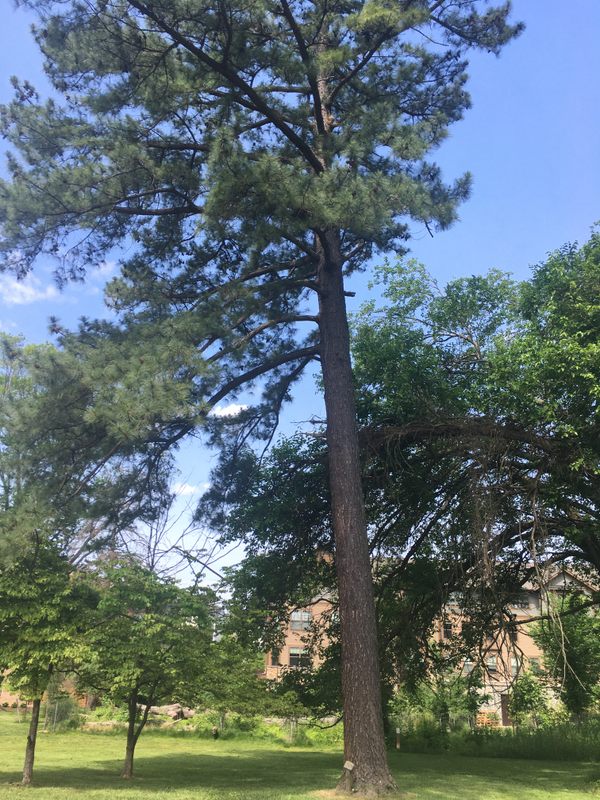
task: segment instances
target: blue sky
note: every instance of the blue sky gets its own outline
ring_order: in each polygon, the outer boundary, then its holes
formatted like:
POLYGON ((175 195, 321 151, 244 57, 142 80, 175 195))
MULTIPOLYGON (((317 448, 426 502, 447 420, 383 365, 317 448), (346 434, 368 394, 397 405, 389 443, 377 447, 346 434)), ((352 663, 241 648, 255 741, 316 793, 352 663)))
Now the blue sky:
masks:
MULTIPOLYGON (((472 197, 460 208, 460 221, 450 230, 431 237, 425 230, 413 225, 412 255, 425 263, 439 282, 497 267, 525 279, 531 266, 543 260, 546 253, 569 241, 586 241, 593 223, 600 220, 600 46, 600 2, 596 0, 514 0, 512 18, 526 22, 526 31, 497 57, 478 53, 471 58, 470 85, 473 107, 454 128, 436 156, 448 180, 470 170, 474 177, 472 197)), ((61 294, 53 285, 49 271, 42 269, 21 285, 8 275, 0 275, 0 327, 37 342, 47 338, 47 319, 55 314, 67 325, 74 325, 79 315, 102 315, 102 285, 115 265, 107 264, 103 273, 96 273, 83 285, 71 287, 61 294)), ((0 31, 0 102, 11 99, 10 74, 29 79, 43 92, 45 85, 39 55, 29 32, 30 17, 21 9, 7 8, 0 31)), ((198 452, 197 443, 185 448, 182 460, 182 482, 198 487, 206 480, 209 454, 198 452)), ((307 419, 316 410, 312 380, 307 378, 287 416, 288 422, 307 419)), ((357 303, 365 298, 366 277, 356 278, 357 303)))
POLYGON ((568 241, 585 241, 594 222, 600 220, 600 150, 598 143, 600 128, 600 4, 595 0, 574 0, 570 3, 553 0, 515 0, 513 17, 526 21, 527 30, 496 59, 482 53, 471 59, 470 91, 474 102, 464 121, 452 128, 451 137, 440 152, 440 160, 447 174, 455 175, 468 168, 474 175, 473 197, 462 206, 460 223, 432 240, 423 234, 412 249, 440 279, 479 272, 493 265, 525 278, 530 266, 544 259, 545 254, 568 241))

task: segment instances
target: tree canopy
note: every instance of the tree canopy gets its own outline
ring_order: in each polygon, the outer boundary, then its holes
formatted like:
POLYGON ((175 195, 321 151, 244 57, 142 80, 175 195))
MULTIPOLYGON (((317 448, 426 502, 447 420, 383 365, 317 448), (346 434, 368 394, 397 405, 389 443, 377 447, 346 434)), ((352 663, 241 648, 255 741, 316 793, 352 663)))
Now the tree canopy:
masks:
POLYGON ((210 593, 179 588, 172 580, 157 575, 131 558, 106 561, 98 566, 94 582, 98 596, 94 624, 90 625, 85 635, 88 658, 79 662, 77 670, 80 688, 96 691, 119 705, 126 705, 128 710, 127 743, 123 777, 132 778, 135 747, 148 718, 151 706, 167 702, 182 702, 189 706, 198 697, 210 656, 213 628, 210 612, 210 593))
MULTIPOLYGON (((463 649, 470 655, 489 631, 509 636, 512 602, 525 581, 543 578, 553 564, 576 563, 578 570, 598 576, 597 437, 598 362, 596 358, 600 276, 600 241, 595 231, 584 246, 565 246, 533 270, 531 280, 518 284, 496 271, 437 287, 421 266, 410 262, 381 269, 387 301, 382 308, 370 302, 354 319, 353 349, 368 530, 378 605, 382 658, 392 680, 422 673, 431 659, 429 639, 432 623, 455 591, 461 599, 463 649)), ((317 431, 281 441, 266 460, 248 451, 233 459, 224 457, 199 511, 229 542, 239 537, 247 544, 248 560, 232 578, 236 600, 252 618, 268 619, 273 640, 291 607, 308 603, 319 591, 335 588, 331 561, 316 554, 334 554, 326 481, 327 456, 322 435, 317 431)))

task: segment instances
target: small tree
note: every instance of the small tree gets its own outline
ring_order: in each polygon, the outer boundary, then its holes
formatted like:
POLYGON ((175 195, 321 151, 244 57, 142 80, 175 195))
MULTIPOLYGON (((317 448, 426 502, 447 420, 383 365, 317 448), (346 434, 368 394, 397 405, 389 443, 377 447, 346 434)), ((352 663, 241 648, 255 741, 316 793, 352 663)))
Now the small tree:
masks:
POLYGON ((222 635, 211 647, 210 658, 202 672, 195 679, 195 683, 198 688, 198 701, 208 708, 219 713, 222 727, 224 727, 227 712, 236 712, 243 715, 253 715, 265 713, 268 702, 267 684, 258 676, 265 661, 263 655, 244 647, 232 635, 222 635))
POLYGON ((589 608, 589 601, 586 597, 575 594, 568 594, 553 603, 549 617, 537 625, 532 631, 532 636, 544 653, 544 663, 551 682, 569 712, 578 719, 596 702, 598 694, 598 684, 600 680, 600 619, 596 610, 589 608))
POLYGON ((127 706, 128 716, 126 751, 122 777, 132 778, 135 747, 147 721, 151 706, 166 701, 193 704, 198 694, 198 685, 207 666, 212 640, 208 593, 179 588, 172 580, 160 577, 132 560, 114 560, 102 566, 97 573, 95 584, 99 593, 97 624, 85 634, 90 658, 79 670, 79 687, 96 690, 116 704, 127 706))
POLYGON ((532 671, 525 671, 517 678, 512 687, 509 702, 509 713, 514 724, 518 727, 530 722, 537 728, 539 721, 539 715, 547 710, 547 699, 544 687, 539 678, 532 671))
POLYGON ((47 533, 35 529, 31 534, 32 540, 22 556, 0 568, 0 671, 8 672, 8 684, 22 697, 32 702, 32 711, 28 733, 22 783, 27 786, 32 782, 35 751, 42 697, 52 676, 57 670, 66 669, 79 658, 78 633, 84 625, 90 608, 90 594, 79 581, 73 579, 68 563, 48 541, 47 533))

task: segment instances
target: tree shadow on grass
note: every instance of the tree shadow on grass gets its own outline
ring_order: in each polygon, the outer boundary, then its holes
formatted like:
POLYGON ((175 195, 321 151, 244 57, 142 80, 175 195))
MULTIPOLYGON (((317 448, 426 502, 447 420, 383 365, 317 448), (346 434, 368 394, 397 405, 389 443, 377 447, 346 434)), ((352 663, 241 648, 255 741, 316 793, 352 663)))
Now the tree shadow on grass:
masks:
POLYGON ((401 787, 409 792, 423 791, 423 796, 440 798, 455 797, 465 800, 481 800, 487 796, 514 798, 542 797, 551 799, 555 794, 571 792, 573 797, 586 797, 598 771, 597 765, 578 763, 475 757, 465 757, 449 755, 402 754, 392 753, 390 757, 390 765, 401 787))
MULTIPOLYGON (((172 752, 136 758, 134 778, 130 781, 121 780, 122 759, 109 758, 93 761, 89 767, 39 766, 35 772, 34 781, 37 788, 84 791, 93 789, 105 792, 107 797, 118 796, 120 791, 129 797, 144 793, 149 795, 191 791, 202 792, 201 798, 240 798, 258 800, 303 795, 334 787, 340 772, 341 755, 337 752, 251 749, 244 748, 238 752, 172 752)), ((527 798, 550 798, 562 792, 571 793, 572 798, 587 796, 598 773, 598 765, 465 757, 443 755, 392 754, 389 759, 404 798, 458 798, 462 800, 482 800, 486 797, 527 798)), ((19 771, 0 772, 0 784, 20 781, 19 771)))
MULTIPOLYGON (((329 786, 333 787, 340 774, 340 753, 250 750, 245 749, 238 754, 174 753, 135 758, 133 779, 127 782, 121 778, 122 760, 110 759, 98 761, 88 767, 55 767, 40 765, 34 771, 34 785, 39 788, 55 788, 81 790, 98 789, 114 790, 127 789, 129 793, 137 791, 148 794, 185 789, 203 790, 225 796, 259 798, 270 792, 288 795, 308 793, 329 786)), ((20 774, 15 771, 1 771, 0 784, 20 781, 20 774)))

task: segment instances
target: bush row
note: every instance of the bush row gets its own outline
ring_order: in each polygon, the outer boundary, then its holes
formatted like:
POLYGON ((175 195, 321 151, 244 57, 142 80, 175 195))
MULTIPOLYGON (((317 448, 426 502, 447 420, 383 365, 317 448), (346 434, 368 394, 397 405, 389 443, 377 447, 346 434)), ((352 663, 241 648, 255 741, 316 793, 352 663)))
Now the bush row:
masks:
POLYGON ((400 747, 402 751, 420 753, 452 753, 457 755, 571 761, 600 761, 600 718, 592 718, 578 724, 564 723, 549 727, 534 729, 488 728, 482 729, 442 732, 434 721, 423 720, 400 736, 400 747))

